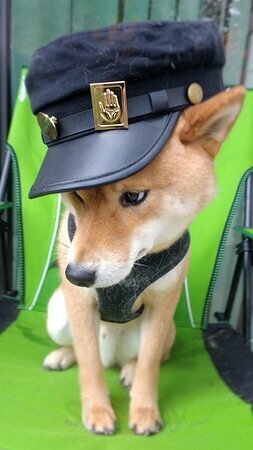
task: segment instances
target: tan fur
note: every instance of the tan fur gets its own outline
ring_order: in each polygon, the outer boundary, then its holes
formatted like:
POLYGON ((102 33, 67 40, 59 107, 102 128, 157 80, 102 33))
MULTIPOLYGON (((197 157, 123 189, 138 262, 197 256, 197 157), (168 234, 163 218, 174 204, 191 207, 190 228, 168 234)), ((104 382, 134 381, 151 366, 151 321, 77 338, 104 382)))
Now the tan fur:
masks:
MULTIPOLYGON (((79 379, 84 423, 88 429, 97 433, 111 433, 114 428, 115 417, 109 398, 103 375, 103 368, 99 354, 98 335, 99 319, 96 307, 96 296, 95 289, 79 288, 69 283, 64 274, 68 258, 78 263, 98 265, 110 261, 123 270, 125 264, 134 264, 130 245, 135 234, 153 220, 169 220, 170 209, 172 215, 179 211, 178 226, 166 236, 155 240, 148 252, 158 251, 172 244, 178 238, 200 210, 213 198, 215 191, 215 182, 213 170, 213 157, 234 122, 241 107, 244 95, 244 88, 238 87, 220 94, 200 105, 194 106, 182 113, 172 136, 157 157, 142 171, 122 181, 96 189, 82 190, 77 193, 83 198, 85 206, 70 193, 65 195, 66 203, 75 214, 77 225, 77 229, 68 256, 65 247, 70 245, 66 227, 66 216, 62 223, 59 239, 59 257, 63 291, 74 342, 74 350, 79 366, 79 379), (130 208, 122 208, 119 202, 121 192, 151 190, 147 200, 138 207, 130 208)), ((129 426, 138 434, 151 434, 159 431, 161 424, 157 398, 157 386, 160 364, 168 358, 175 338, 173 318, 188 266, 189 253, 181 265, 179 273, 169 280, 166 289, 158 289, 154 284, 147 288, 137 301, 135 307, 145 304, 144 315, 139 319, 140 333, 140 344, 138 358, 127 362, 122 368, 121 377, 127 386, 131 385, 130 398, 129 426)))

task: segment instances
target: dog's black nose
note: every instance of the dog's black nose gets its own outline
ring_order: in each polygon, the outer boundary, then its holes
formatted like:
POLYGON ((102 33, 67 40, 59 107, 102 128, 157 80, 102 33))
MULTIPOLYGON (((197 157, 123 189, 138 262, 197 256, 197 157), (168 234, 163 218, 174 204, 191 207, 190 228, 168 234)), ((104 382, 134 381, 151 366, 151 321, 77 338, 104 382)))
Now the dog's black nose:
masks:
POLYGON ((72 283, 78 286, 85 287, 90 287, 94 284, 96 272, 92 270, 89 269, 81 264, 69 263, 66 268, 65 273, 67 279, 72 283))

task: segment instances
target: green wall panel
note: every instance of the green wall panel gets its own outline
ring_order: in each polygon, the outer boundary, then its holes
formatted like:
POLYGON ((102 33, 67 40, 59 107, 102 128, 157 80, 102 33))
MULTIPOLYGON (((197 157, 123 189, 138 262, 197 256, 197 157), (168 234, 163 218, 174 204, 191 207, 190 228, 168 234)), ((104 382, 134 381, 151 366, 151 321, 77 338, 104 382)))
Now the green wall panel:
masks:
POLYGON ((39 0, 12 0, 12 35, 15 42, 15 49, 21 53, 24 49, 28 54, 32 52, 39 46, 62 34, 70 31, 71 1, 69 0, 62 0, 52 1, 44 0, 43 2, 39 0))
POLYGON ((90 29, 108 26, 117 22, 118 12, 118 0, 94 0, 90 1, 84 0, 83 1, 77 0, 73 0, 72 9, 72 22, 71 27, 72 31, 80 31, 86 29, 90 29))
POLYGON ((239 84, 241 79, 241 73, 244 61, 246 42, 249 30, 249 25, 250 13, 252 4, 252 0, 242 0, 244 1, 233 0, 230 9, 231 13, 229 30, 226 47, 226 53, 227 59, 224 71, 224 75, 227 85, 232 85, 239 84))
POLYGON ((176 12, 175 13, 176 7, 177 0, 169 0, 165 1, 153 0, 151 6, 151 19, 171 20, 175 20, 176 12))
POLYGON ((12 82, 12 103, 14 104, 16 98, 19 79, 22 66, 28 66, 31 56, 37 48, 47 43, 51 40, 71 31, 70 21, 71 9, 71 0, 60 0, 54 1, 44 0, 43 2, 38 0, 12 0, 11 29, 11 60, 12 68, 11 72, 12 82))
POLYGON ((149 17, 149 10, 150 0, 141 0, 137 2, 137 1, 133 0, 129 0, 125 2, 124 9, 124 15, 123 17, 124 21, 128 21, 147 20, 149 17))
POLYGON ((197 20, 199 17, 200 5, 201 7, 202 0, 190 0, 192 1, 186 0, 182 0, 179 2, 178 15, 178 19, 181 20, 197 20))

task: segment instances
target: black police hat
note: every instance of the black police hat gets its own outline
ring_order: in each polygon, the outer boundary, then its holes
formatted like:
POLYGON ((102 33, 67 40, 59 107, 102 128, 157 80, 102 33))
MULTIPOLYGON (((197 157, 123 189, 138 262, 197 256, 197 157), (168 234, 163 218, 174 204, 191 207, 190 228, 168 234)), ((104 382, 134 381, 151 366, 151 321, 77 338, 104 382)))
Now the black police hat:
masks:
POLYGON ((164 21, 148 21, 135 23, 121 24, 106 28, 66 35, 37 50, 34 55, 26 79, 26 84, 33 112, 37 117, 42 133, 43 141, 49 147, 36 180, 29 194, 31 199, 42 195, 98 186, 114 182, 127 177, 137 172, 147 165, 160 151, 170 136, 181 110, 208 98, 224 89, 221 72, 224 61, 224 52, 217 26, 211 21, 168 22, 164 21))

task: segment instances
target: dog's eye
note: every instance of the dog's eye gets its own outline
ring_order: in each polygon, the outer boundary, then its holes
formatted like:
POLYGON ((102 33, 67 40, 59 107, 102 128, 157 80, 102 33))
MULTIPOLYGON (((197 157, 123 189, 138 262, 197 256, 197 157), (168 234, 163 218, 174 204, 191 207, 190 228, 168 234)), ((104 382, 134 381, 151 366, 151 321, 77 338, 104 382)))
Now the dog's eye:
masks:
POLYGON ((139 204, 143 202, 146 198, 149 192, 150 191, 135 191, 131 192, 125 192, 125 193, 121 195, 120 200, 122 206, 134 206, 139 204))
POLYGON ((82 197, 75 191, 72 192, 72 193, 77 200, 82 203, 84 203, 82 197))

